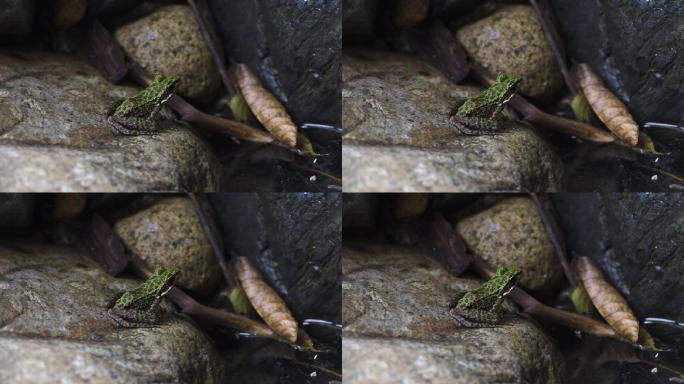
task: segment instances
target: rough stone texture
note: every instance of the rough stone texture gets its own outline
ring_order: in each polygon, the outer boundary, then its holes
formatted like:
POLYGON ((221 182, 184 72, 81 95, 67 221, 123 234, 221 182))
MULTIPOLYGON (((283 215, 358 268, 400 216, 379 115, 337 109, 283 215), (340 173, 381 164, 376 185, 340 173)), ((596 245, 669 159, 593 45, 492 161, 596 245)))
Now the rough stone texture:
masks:
POLYGON ((29 34, 33 24, 35 5, 35 0, 4 0, 0 9, 0 39, 29 34))
POLYGON ((575 0, 550 0, 551 5, 560 25, 560 30, 569 54, 575 61, 589 63, 599 74, 604 81, 627 105, 638 123, 654 121, 684 124, 684 37, 684 8, 681 1, 655 0, 637 2, 626 0, 585 0, 580 7, 575 0))
POLYGON ((128 191, 191 190, 196 191, 215 190, 219 183, 220 171, 218 162, 208 146, 187 128, 167 120, 163 123, 164 131, 156 135, 128 137, 115 134, 106 118, 118 101, 136 92, 135 88, 113 86, 104 80, 93 68, 71 56, 45 53, 16 51, 12 53, 0 53, 0 163, 11 166, 0 167, 0 190, 41 192, 54 191, 128 191))
POLYGON ((227 55, 232 60, 248 64, 264 83, 285 105, 297 124, 309 122, 340 124, 340 67, 342 20, 341 0, 314 0, 302 1, 280 0, 253 0, 235 1, 209 0, 210 6, 227 55))
POLYGON ((173 197, 161 201, 146 209, 118 221, 114 225, 115 231, 120 237, 128 251, 139 257, 153 267, 161 266, 176 268, 181 271, 177 281, 180 286, 201 294, 208 294, 218 284, 222 277, 214 254, 210 244, 200 223, 196 212, 190 200, 182 197, 173 197))
POLYGON ((0 247, 0 382, 7 384, 22 383, 140 383, 159 382, 214 383, 222 382, 223 365, 210 340, 181 316, 169 313, 168 319, 157 327, 128 329, 116 327, 106 312, 106 304, 112 297, 126 289, 130 289, 136 282, 131 279, 113 278, 106 274, 93 262, 72 248, 22 244, 5 244, 0 247))
POLYGON ((625 296, 638 318, 651 317, 663 317, 684 321, 684 286, 681 279, 684 274, 684 200, 680 193, 616 193, 594 194, 584 193, 568 194, 564 193, 552 196, 558 210, 568 249, 591 258, 599 265, 607 279, 625 296))
POLYGON ((531 322, 511 313, 507 315, 503 324, 492 328, 459 328, 448 314, 448 305, 455 296, 478 285, 471 279, 454 278, 436 263, 416 249, 363 242, 359 243, 345 243, 343 253, 343 314, 345 326, 343 336, 343 370, 345 383, 395 383, 399 382, 466 383, 560 383, 563 371, 563 361, 552 340, 531 322))
POLYGON ((476 95, 479 89, 453 85, 437 70, 413 56, 366 50, 346 52, 343 61, 343 126, 345 130, 343 150, 344 191, 349 192, 411 191, 469 192, 503 190, 557 190, 560 183, 561 164, 551 147, 528 128, 513 122, 508 130, 496 135, 468 136, 455 134, 448 120, 450 113, 466 97, 476 95))
POLYGON ((205 102, 209 101, 217 92, 221 84, 220 76, 202 36, 190 6, 180 5, 173 5, 163 7, 146 17, 119 28, 114 32, 114 36, 129 57, 141 65, 149 72, 156 75, 177 75, 180 79, 178 86, 178 93, 205 102))
POLYGON ((528 96, 541 99, 551 98, 559 92, 563 84, 561 75, 552 51, 545 39, 543 32, 537 21, 532 7, 525 5, 514 5, 500 9, 492 15, 458 30, 456 35, 471 59, 481 64, 493 74, 507 73, 522 77, 520 92, 528 96))
POLYGON ((343 31, 342 36, 345 42, 350 41, 358 41, 369 40, 373 35, 375 28, 376 13, 378 6, 378 0, 343 0, 343 31))
POLYGON ((468 247, 475 253, 496 266, 504 265, 518 267, 522 272, 520 284, 529 289, 547 293, 558 285, 562 277, 562 270, 551 242, 543 226, 541 219, 535 206, 531 199, 524 197, 516 197, 503 200, 486 210, 462 220, 457 225, 457 230, 468 247))
POLYGON ((28 194, 15 194, 5 193, 0 195, 0 228, 11 229, 25 229, 31 225, 33 218, 35 196, 28 194))
POLYGON ((211 195, 218 223, 222 230, 226 249, 249 258, 262 273, 271 286, 282 296, 297 319, 318 318, 339 321, 341 300, 340 283, 340 264, 342 195, 338 193, 309 193, 263 194, 234 193, 211 195))

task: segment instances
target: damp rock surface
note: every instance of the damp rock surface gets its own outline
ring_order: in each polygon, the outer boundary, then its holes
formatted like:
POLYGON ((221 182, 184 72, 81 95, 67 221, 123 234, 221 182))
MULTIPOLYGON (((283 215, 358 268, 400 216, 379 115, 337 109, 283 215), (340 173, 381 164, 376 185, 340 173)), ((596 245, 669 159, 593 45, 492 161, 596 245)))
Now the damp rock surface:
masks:
MULTIPOLYGON (((118 328, 105 311, 109 300, 138 282, 129 278, 114 278, 108 275, 92 261, 73 248, 19 243, 10 244, 4 243, 0 247, 0 352, 0 382, 8 384, 69 382, 74 383, 139 383, 160 382, 221 383, 224 367, 210 340, 190 322, 179 315, 170 313, 161 325, 151 328, 118 328)), ((168 311, 172 305, 164 305, 168 311)))
MULTIPOLYGON (((457 296, 479 284, 476 280, 453 277, 419 250, 413 248, 368 242, 353 242, 345 245, 343 251, 343 318, 345 327, 343 337, 343 369, 345 383, 394 383, 402 381, 419 382, 478 383, 506 382, 517 383, 562 383, 564 366, 562 358, 551 339, 531 322, 511 313, 506 316, 503 324, 494 328, 459 328, 448 314, 449 303, 457 296)), ((508 311, 513 307, 506 305, 508 311)))
POLYGON ((343 61, 343 166, 344 188, 346 192, 384 192, 435 191, 446 192, 509 191, 537 190, 552 191, 560 187, 561 164, 552 147, 527 126, 510 121, 503 132, 495 135, 468 136, 455 134, 448 117, 464 99, 482 91, 475 87, 454 85, 437 70, 414 56, 369 49, 358 49, 344 54, 343 61))
POLYGON ((162 122, 163 131, 155 135, 125 136, 116 134, 106 119, 118 102, 138 91, 135 87, 111 85, 93 68, 75 57, 58 54, 14 50, 14 52, 0 51, 0 160, 12 167, 0 167, 0 190, 7 191, 56 192, 71 192, 201 191, 218 189, 220 174, 218 161, 209 146, 186 126, 167 120, 162 122))

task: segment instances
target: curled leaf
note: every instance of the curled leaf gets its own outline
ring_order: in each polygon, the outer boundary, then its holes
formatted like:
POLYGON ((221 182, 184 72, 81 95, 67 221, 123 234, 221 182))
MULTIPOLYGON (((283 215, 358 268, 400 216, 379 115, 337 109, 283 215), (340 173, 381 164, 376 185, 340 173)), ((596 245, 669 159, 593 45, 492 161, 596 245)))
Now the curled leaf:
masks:
POLYGON ((577 120, 586 122, 590 120, 591 114, 591 108, 583 94, 579 93, 572 99, 571 103, 571 107, 577 120))
POLYGON ((583 63, 579 65, 576 72, 578 82, 587 100, 594 111, 601 121, 618 137, 633 146, 637 145, 639 132, 638 126, 626 107, 611 91, 607 89, 602 81, 593 71, 589 65, 583 63))
POLYGON ((245 293, 241 286, 238 284, 230 291, 229 298, 235 312, 239 314, 245 314, 249 312, 252 308, 248 298, 245 293))
POLYGON ((297 339, 298 329, 297 323, 283 300, 263 279, 260 273, 250 262, 246 257, 237 257, 235 267, 236 273, 244 291, 252 305, 263 320, 277 333, 289 341, 295 343, 297 339))
POLYGON ((602 273, 588 257, 580 256, 577 265, 577 274, 591 300, 601 315, 615 330, 633 343, 637 342, 639 334, 639 324, 636 318, 632 312, 627 302, 613 286, 606 281, 602 273))
POLYGON ((231 98, 229 102, 229 106, 234 117, 238 121, 245 122, 249 120, 251 113, 249 107, 246 102, 244 98, 241 94, 237 93, 231 98))
POLYGON ((286 144, 290 147, 295 147, 297 139, 297 128, 291 119, 285 108, 269 91, 264 88, 261 82, 256 75, 251 72, 247 65, 243 64, 238 64, 235 71, 236 79, 239 90, 252 111, 262 125, 278 139, 286 144))
POLYGON ((577 285, 570 295, 571 302, 572 301, 576 311, 579 313, 588 314, 591 310, 592 306, 591 301, 586 291, 582 285, 577 285))

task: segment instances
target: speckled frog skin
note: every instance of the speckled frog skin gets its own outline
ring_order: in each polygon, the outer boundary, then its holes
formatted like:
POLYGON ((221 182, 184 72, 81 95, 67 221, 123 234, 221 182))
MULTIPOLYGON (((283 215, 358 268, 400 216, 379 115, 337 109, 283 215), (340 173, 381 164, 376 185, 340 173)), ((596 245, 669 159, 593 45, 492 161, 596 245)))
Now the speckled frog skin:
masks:
POLYGON ((456 304, 451 306, 449 313, 461 327, 484 327, 500 324, 503 316, 503 310, 501 306, 504 297, 510 293, 517 284, 520 273, 516 268, 499 267, 493 277, 478 288, 468 291, 460 298, 456 304))
POLYGON ((515 94, 521 81, 519 77, 504 75, 498 75, 494 84, 478 95, 468 99, 460 106, 455 114, 451 118, 451 122, 459 133, 469 135, 475 135, 490 134, 498 132, 502 130, 502 126, 500 116, 503 107, 515 94))
POLYGON ((178 273, 176 270, 167 268, 157 268, 154 272, 148 279, 131 290, 125 292, 116 298, 109 304, 108 313, 111 317, 119 326, 132 328, 133 327, 143 327, 153 325, 159 323, 162 316, 162 312, 159 304, 162 297, 171 290, 175 283, 175 279, 178 273))
POLYGON ((134 135, 155 133, 159 131, 160 110, 163 104, 168 101, 175 91, 175 88, 178 81, 177 77, 156 76, 149 86, 135 95, 126 99, 118 105, 113 114, 109 116, 108 120, 118 133, 126 135, 134 135))

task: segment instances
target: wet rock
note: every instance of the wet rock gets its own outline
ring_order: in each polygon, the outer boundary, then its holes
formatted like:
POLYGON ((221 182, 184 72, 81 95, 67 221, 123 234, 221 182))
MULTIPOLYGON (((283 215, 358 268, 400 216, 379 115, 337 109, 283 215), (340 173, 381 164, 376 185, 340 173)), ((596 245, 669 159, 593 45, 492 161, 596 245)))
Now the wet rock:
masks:
POLYGON ((679 193, 573 194, 562 193, 552 197, 558 210, 568 249, 591 258, 599 265, 607 279, 624 295, 640 321, 645 317, 660 317, 684 320, 684 292, 681 288, 681 277, 684 273, 684 201, 679 193))
POLYGON ((562 276, 561 267, 534 203, 527 197, 516 197, 500 201, 490 208, 477 214, 462 220, 457 224, 457 230, 470 250, 496 266, 515 266, 523 272, 519 283, 524 287, 547 294, 560 283, 562 276))
POLYGON ((83 382, 96 383, 127 382, 131 383, 156 382, 222 383, 223 364, 208 338, 192 324, 179 315, 170 313, 166 321, 154 328, 117 328, 105 310, 107 302, 121 292, 134 286, 137 282, 131 279, 113 278, 106 274, 95 263, 72 248, 22 244, 0 246, 0 274, 4 277, 0 289, 0 382, 8 384, 21 383, 83 382))
POLYGON ((216 287, 222 277, 214 253, 201 225, 195 210, 190 200, 186 198, 175 197, 162 200, 150 207, 116 222, 114 228, 129 252, 145 261, 152 267, 160 266, 177 268, 180 272, 177 282, 182 287, 200 294, 208 294, 216 287))
POLYGON ((532 7, 525 5, 514 5, 503 8, 491 15, 479 21, 459 29, 456 35, 470 58, 482 65, 493 74, 507 73, 522 77, 520 92, 528 96, 540 99, 546 99, 554 97, 562 88, 562 77, 554 57, 553 52, 546 41, 541 28, 536 18, 532 7))
POLYGON ((684 10, 680 1, 652 0, 648 2, 635 2, 616 0, 589 0, 580 7, 573 0, 551 0, 551 5, 560 25, 560 31, 569 54, 575 61, 589 63, 599 74, 604 81, 627 105, 638 123, 653 121, 684 124, 684 71, 684 20, 684 10))
POLYGON ((190 6, 180 5, 171 5, 159 9, 151 15, 119 28, 114 32, 114 36, 129 57, 141 65, 151 74, 170 75, 177 75, 180 79, 178 86, 178 93, 200 101, 207 102, 216 94, 221 85, 221 79, 210 53, 204 41, 190 6))
POLYGON ((343 89, 343 126, 345 130, 343 149, 343 172, 345 192, 413 191, 468 192, 502 190, 558 190, 560 181, 561 163, 551 147, 526 126, 511 122, 511 128, 497 135, 467 136, 455 134, 448 119, 451 112, 464 98, 481 92, 478 88, 454 85, 437 70, 413 56, 366 50, 353 50, 343 56, 344 85, 343 89))
POLYGON ((263 82, 286 107, 297 124, 310 122, 339 124, 340 112, 340 69, 339 62, 341 53, 342 13, 340 0, 312 0, 306 1, 264 0, 231 1, 211 0, 209 3, 228 57, 233 61, 247 63, 263 82))
POLYGON ((478 284, 473 280, 453 277, 437 264, 417 249, 363 242, 343 245, 343 313, 345 327, 343 337, 343 370, 345 383, 395 383, 399 381, 466 383, 519 382, 530 383, 560 383, 563 376, 563 359, 551 340, 531 322, 511 313, 507 315, 502 326, 491 328, 459 328, 448 314, 448 307, 453 298, 478 284))
POLYGON ((234 194, 211 195, 211 198, 224 239, 225 248, 239 255, 247 256, 262 273, 271 286, 282 296, 297 319, 316 318, 339 321, 341 297, 340 284, 341 208, 341 193, 262 194, 232 193, 234 194))
POLYGON ((27 228, 31 225, 33 217, 35 198, 35 196, 30 194, 15 194, 5 193, 0 195, 0 216, 3 220, 0 220, 0 228, 7 229, 23 229, 27 228))
POLYGON ((345 42, 350 41, 359 41, 370 40, 373 35, 375 27, 376 14, 378 6, 377 0, 343 0, 343 31, 342 35, 345 42))
POLYGON ((156 135, 129 137, 115 134, 106 119, 118 101, 138 91, 132 87, 113 86, 106 81, 89 65, 71 56, 27 51, 0 54, 0 71, 4 79, 0 83, 0 150, 4 160, 13 166, 0 168, 0 189, 6 191, 140 191, 215 190, 219 183, 220 171, 218 162, 208 146, 187 128, 170 121, 163 122, 164 131, 156 135))
POLYGON ((35 6, 35 0, 9 0, 7 1, 3 1, 2 6, 0 9, 0 39, 16 36, 26 35, 30 33, 32 29, 35 6))

